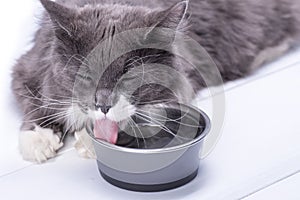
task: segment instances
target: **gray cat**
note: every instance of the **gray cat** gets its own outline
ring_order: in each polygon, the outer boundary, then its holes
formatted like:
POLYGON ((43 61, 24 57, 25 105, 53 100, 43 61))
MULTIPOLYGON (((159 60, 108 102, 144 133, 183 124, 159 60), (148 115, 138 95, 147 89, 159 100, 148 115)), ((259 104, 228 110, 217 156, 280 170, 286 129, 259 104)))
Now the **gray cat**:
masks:
MULTIPOLYGON (((58 0, 56 3, 48 0, 40 0, 47 12, 42 17, 40 28, 36 33, 33 48, 19 59, 13 70, 12 90, 24 114, 24 119, 21 130, 19 143, 21 154, 26 161, 43 162, 55 156, 57 151, 63 146, 63 139, 66 133, 75 133, 76 141, 75 146, 81 156, 91 158, 95 156, 84 127, 90 123, 94 125, 94 134, 99 138, 115 144, 118 138, 118 129, 126 127, 130 122, 130 116, 148 109, 152 106, 163 106, 178 102, 189 103, 197 91, 208 86, 244 77, 267 61, 284 53, 298 43, 300 35, 300 2, 293 0, 195 0, 178 2, 177 0, 58 0), (187 35, 203 47, 215 63, 222 80, 208 84, 202 73, 210 73, 209 67, 200 73, 183 58, 176 55, 176 48, 172 44, 180 34, 187 35), (134 48, 124 53, 122 43, 129 38, 137 39, 143 48, 134 48), (161 44, 161 48, 152 48, 154 43, 161 44), (126 36, 117 36, 127 31, 131 33, 126 36), (170 66, 171 71, 165 71, 163 66, 170 66), (123 55, 117 55, 118 50, 123 55), (179 72, 177 77, 174 71, 179 72)), ((213 79, 214 73, 209 76, 213 79)))

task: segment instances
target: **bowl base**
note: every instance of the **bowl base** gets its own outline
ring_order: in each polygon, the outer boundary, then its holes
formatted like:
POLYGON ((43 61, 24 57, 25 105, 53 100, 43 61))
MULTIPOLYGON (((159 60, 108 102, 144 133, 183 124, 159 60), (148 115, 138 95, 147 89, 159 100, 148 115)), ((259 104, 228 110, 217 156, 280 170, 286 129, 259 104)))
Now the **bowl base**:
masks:
POLYGON ((117 180, 107 175, 100 170, 99 170, 102 177, 108 182, 113 185, 123 189, 139 192, 159 192, 174 189, 184 185, 188 183, 194 179, 197 175, 198 173, 198 169, 190 175, 184 178, 173 182, 161 184, 145 185, 141 184, 137 184, 129 183, 117 180))

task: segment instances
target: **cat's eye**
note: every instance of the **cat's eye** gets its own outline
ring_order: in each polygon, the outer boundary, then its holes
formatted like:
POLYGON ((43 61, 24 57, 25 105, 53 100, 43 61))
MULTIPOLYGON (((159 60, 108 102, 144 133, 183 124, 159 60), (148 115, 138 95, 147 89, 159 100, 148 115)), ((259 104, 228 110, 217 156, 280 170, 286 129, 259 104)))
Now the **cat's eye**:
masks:
POLYGON ((123 70, 123 74, 127 73, 132 67, 133 69, 135 65, 140 63, 141 62, 140 57, 136 56, 130 59, 126 60, 123 70))
POLYGON ((123 74, 125 74, 129 71, 129 67, 124 67, 123 70, 123 74))
POLYGON ((92 81, 92 78, 87 74, 77 73, 76 78, 78 78, 82 80, 88 81, 92 81))

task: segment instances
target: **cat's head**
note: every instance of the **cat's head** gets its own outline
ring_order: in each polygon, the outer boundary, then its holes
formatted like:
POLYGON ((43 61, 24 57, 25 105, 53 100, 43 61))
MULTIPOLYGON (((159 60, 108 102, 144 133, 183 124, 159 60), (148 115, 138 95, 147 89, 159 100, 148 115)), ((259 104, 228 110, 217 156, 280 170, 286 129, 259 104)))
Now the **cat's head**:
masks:
MULTIPOLYGON (((190 100, 192 95, 190 90, 186 88, 186 82, 181 77, 173 52, 172 42, 176 33, 186 31, 187 25, 187 1, 180 2, 164 10, 158 9, 151 9, 140 6, 132 6, 116 4, 90 4, 80 7, 63 5, 47 0, 40 0, 48 13, 46 17, 47 25, 52 28, 55 35, 53 46, 54 54, 58 56, 60 62, 54 71, 66 80, 61 82, 61 87, 70 92, 74 101, 70 109, 70 123, 80 128, 85 125, 87 121, 92 121, 97 130, 103 128, 107 132, 115 132, 117 124, 121 128, 128 124, 132 115, 139 113, 143 117, 142 109, 146 107, 166 105, 170 103, 190 100)), ((115 139, 113 135, 108 135, 105 139, 113 143, 115 139)))

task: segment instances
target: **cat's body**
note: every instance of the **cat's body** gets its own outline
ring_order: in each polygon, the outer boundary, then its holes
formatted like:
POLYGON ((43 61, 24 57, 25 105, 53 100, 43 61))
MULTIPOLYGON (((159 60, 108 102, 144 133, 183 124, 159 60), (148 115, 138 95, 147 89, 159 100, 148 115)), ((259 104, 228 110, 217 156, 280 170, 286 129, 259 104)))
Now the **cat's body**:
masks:
MULTIPOLYGON (((167 101, 182 101, 186 103, 194 96, 183 98, 178 96, 190 96, 184 93, 185 87, 179 83, 173 87, 176 91, 174 95, 165 89, 157 86, 152 89, 147 88, 141 93, 134 94, 135 99, 143 99, 144 103, 135 101, 113 92, 114 81, 123 75, 125 63, 134 57, 143 58, 155 55, 159 57, 142 60, 142 63, 155 63, 171 65, 176 69, 176 65, 171 61, 175 58, 162 50, 148 50, 144 52, 134 52, 119 59, 111 66, 112 70, 108 70, 103 79, 87 83, 83 79, 81 88, 74 93, 74 83, 78 68, 90 53, 106 35, 112 36, 125 30, 152 26, 165 27, 183 32, 199 43, 209 54, 217 65, 224 82, 243 77, 251 72, 266 61, 287 51, 292 45, 297 43, 300 37, 300 4, 293 0, 196 0, 191 0, 187 9, 187 1, 176 4, 178 0, 114 0, 70 0, 56 1, 65 7, 45 0, 41 1, 50 15, 46 14, 41 23, 41 27, 36 34, 33 48, 19 59, 14 68, 12 88, 25 115, 20 138, 20 147, 23 157, 28 160, 41 162, 53 157, 58 149, 62 146, 60 132, 76 132, 76 136, 79 140, 76 145, 81 149, 82 141, 86 139, 82 130, 87 121, 92 119, 97 121, 105 116, 110 120, 122 124, 126 123, 128 118, 144 105, 147 99, 152 102, 157 101, 161 104, 167 101), (89 87, 95 88, 93 95, 82 91, 90 92, 89 87), (127 115, 122 116, 118 114, 126 111, 127 115), (114 117, 112 113, 117 113, 118 117, 114 117), (82 96, 91 98, 83 100, 82 96), (179 94, 181 90, 183 95, 179 94)), ((206 86, 193 68, 187 68, 181 72, 190 81, 195 92, 206 86)), ((92 157, 94 153, 81 150, 84 156, 92 157)), ((163 84, 167 85, 174 84, 171 80, 164 80, 163 84)))
MULTIPOLYGON (((300 39, 300 29, 299 25, 300 21, 300 3, 289 0, 268 0, 264 1, 254 0, 246 0, 242 1, 234 0, 189 0, 188 12, 191 14, 191 25, 189 28, 189 35, 203 46, 213 59, 217 65, 225 81, 232 80, 242 77, 251 71, 250 67, 259 54, 266 50, 280 46, 287 42, 291 44, 300 39)), ((166 9, 179 2, 178 0, 166 0, 168 1, 156 0, 151 1, 143 0, 72 0, 70 1, 64 1, 71 7, 75 5, 83 6, 87 4, 96 4, 99 2, 109 4, 118 4, 132 6, 141 6, 153 9, 166 9)))

